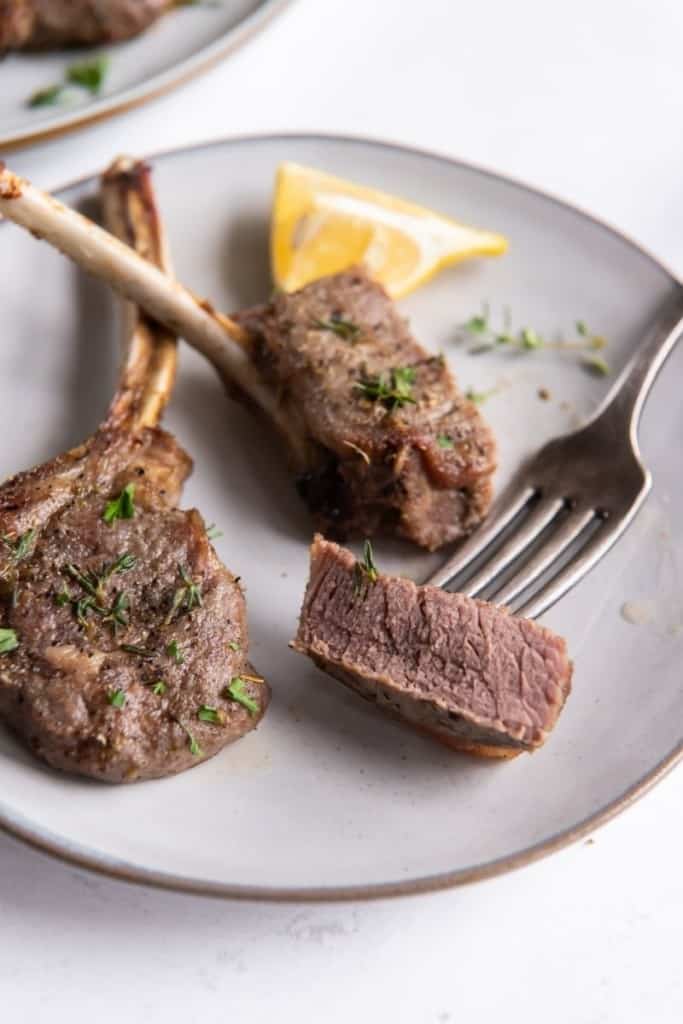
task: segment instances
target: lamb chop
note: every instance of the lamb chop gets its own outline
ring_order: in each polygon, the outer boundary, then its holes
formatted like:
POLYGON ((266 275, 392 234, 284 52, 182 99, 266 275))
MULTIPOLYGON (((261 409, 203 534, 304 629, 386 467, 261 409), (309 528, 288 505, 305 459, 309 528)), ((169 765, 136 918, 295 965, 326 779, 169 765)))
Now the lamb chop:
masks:
POLYGON ((379 575, 368 547, 361 563, 348 551, 317 536, 311 548, 311 569, 296 638, 290 646, 311 658, 318 666, 368 700, 455 749, 487 757, 507 758, 541 746, 556 723, 571 687, 572 666, 567 657, 564 640, 531 620, 516 618, 504 608, 429 586, 418 587, 408 579, 379 575))
POLYGON ((0 0, 0 52, 13 49, 42 49, 116 42, 128 39, 142 32, 174 5, 174 0, 110 0, 104 4, 99 0, 0 0))
MULTIPOLYGON (((111 782, 160 777, 189 768, 255 727, 268 707, 269 689, 247 663, 247 623, 244 597, 236 579, 218 560, 199 512, 177 509, 181 488, 193 464, 171 435, 156 426, 173 384, 176 359, 176 339, 144 316, 129 310, 134 327, 120 385, 103 426, 83 444, 41 466, 15 476, 0 487, 0 716, 34 753, 55 768, 111 782)), ((168 270, 168 261, 147 167, 120 160, 103 178, 103 201, 108 225, 137 248, 141 255, 168 270)))
POLYGON ((339 537, 391 532, 432 550, 467 534, 481 521, 490 503, 495 454, 494 440, 475 406, 462 396, 442 358, 430 357, 415 340, 383 289, 359 269, 321 279, 290 295, 277 295, 269 304, 228 319, 116 243, 93 224, 0 167, 0 212, 62 250, 87 270, 104 279, 187 340, 211 360, 231 389, 260 407, 284 437, 300 489, 320 529, 339 537))

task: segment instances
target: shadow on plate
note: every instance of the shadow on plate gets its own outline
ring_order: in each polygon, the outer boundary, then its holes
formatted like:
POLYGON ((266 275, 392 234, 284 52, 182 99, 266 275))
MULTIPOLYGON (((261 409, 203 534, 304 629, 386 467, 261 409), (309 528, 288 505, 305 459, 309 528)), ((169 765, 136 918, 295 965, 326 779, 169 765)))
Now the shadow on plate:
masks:
POLYGON ((250 213, 244 213, 236 215, 225 238, 224 259, 224 277, 230 289, 237 297, 237 307, 227 312, 232 312, 267 301, 272 291, 269 251, 269 222, 262 214, 250 213))

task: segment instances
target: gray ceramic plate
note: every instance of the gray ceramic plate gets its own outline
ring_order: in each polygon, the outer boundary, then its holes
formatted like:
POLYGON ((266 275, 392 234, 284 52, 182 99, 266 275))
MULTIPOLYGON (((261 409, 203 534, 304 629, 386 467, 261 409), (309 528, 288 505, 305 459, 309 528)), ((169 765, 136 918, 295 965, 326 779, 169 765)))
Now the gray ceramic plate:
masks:
MULTIPOLYGON (((382 716, 288 649, 306 577, 310 524, 288 478, 278 441, 242 408, 228 401, 212 370, 197 355, 183 348, 179 384, 166 422, 197 461, 184 498, 223 528, 219 554, 247 583, 253 661, 272 683, 275 698, 262 728, 216 758, 173 780, 113 788, 59 776, 34 761, 10 736, 0 730, 0 821, 8 830, 63 857, 126 878, 180 889, 266 898, 336 898, 383 895, 459 883, 509 869, 584 835, 644 790, 681 756, 683 621, 683 490, 681 467, 683 346, 679 346, 656 385, 642 424, 642 447, 655 479, 655 490, 634 526, 595 572, 547 616, 547 623, 566 635, 576 665, 574 690, 556 731, 542 751, 498 765, 455 755, 382 716)), ((303 162, 409 197, 462 219, 503 231, 512 239, 508 256, 451 269, 400 305, 427 346, 446 353, 463 385, 495 392, 483 408, 501 442, 501 484, 524 454, 591 412, 608 386, 556 352, 529 356, 472 356, 454 342, 456 326, 488 299, 495 313, 508 303, 515 321, 548 334, 571 330, 578 317, 609 338, 608 359, 616 372, 638 344, 648 322, 678 283, 658 262, 612 230, 556 200, 487 172, 432 155, 378 143, 321 137, 267 137, 228 141, 165 155, 153 161, 179 276, 227 310, 257 301, 269 293, 267 240, 273 173, 283 158, 303 162)), ((115 306, 106 289, 86 279, 62 258, 9 225, 0 229, 2 336, 0 475, 40 462, 84 437, 98 422, 114 384, 117 359, 115 306)), ((407 546, 377 544, 379 566, 424 579, 436 561, 407 546)), ((64 201, 78 204, 96 194, 91 179, 63 191, 64 201)))
POLYGON ((172 12, 135 39, 118 45, 79 51, 32 54, 21 53, 11 54, 2 60, 0 100, 0 147, 6 148, 61 134, 85 123, 102 119, 159 95, 208 68, 246 40, 287 4, 288 0, 217 0, 211 4, 198 4, 172 12), (36 91, 60 83, 69 65, 105 52, 109 58, 109 70, 101 94, 96 97, 71 89, 60 104, 31 109, 26 102, 36 91))

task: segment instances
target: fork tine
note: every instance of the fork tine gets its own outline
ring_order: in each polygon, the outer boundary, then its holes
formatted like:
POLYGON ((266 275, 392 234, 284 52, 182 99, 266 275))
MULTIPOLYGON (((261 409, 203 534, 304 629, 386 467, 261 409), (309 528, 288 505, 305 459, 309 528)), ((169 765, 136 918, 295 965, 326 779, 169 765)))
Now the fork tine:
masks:
POLYGON ((492 593, 488 598, 498 604, 509 606, 513 600, 557 561, 595 518, 597 514, 591 508, 580 510, 573 510, 540 548, 501 589, 492 593))
POLYGON ((446 586, 480 556, 484 551, 503 531, 524 508, 536 494, 535 489, 529 485, 521 486, 513 484, 501 496, 493 512, 485 521, 426 582, 430 585, 442 587, 446 586))
POLYGON ((515 611, 516 615, 528 618, 538 618, 577 584, 602 558, 611 548, 634 518, 644 501, 650 489, 649 485, 644 487, 637 499, 625 515, 603 520, 603 524, 570 562, 530 599, 515 611))
POLYGON ((460 590, 466 596, 476 596, 521 554, 555 518, 565 506, 564 499, 558 497, 541 499, 521 524, 501 547, 460 590))

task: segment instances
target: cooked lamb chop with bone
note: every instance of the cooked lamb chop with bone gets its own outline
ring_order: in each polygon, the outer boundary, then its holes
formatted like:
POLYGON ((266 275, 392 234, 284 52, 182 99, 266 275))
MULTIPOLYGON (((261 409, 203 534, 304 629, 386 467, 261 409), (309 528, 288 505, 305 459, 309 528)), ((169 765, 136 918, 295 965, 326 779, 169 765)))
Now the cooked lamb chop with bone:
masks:
POLYGON ((56 246, 90 272, 101 277, 205 354, 230 386, 261 408, 285 437, 301 491, 320 529, 340 537, 390 531, 431 550, 465 535, 481 521, 490 503, 495 454, 494 440, 475 406, 461 395, 442 357, 431 357, 415 340, 383 289, 359 268, 316 281, 294 294, 277 296, 267 305, 230 318, 221 315, 79 215, 0 167, 0 212, 56 246))
MULTIPOLYGON (((172 387, 176 364, 175 338, 144 316, 129 310, 134 325, 121 382, 105 422, 87 442, 44 465, 9 479, 0 490, 0 716, 40 758, 57 768, 112 782, 165 776, 189 768, 254 728, 267 708, 270 690, 248 665, 246 605, 237 580, 218 560, 199 512, 175 507, 192 462, 171 435, 156 426, 172 387)), ((168 261, 146 166, 121 160, 106 174, 102 185, 105 216, 110 228, 137 248, 141 255, 168 270, 168 261)))
POLYGON ((142 32, 174 5, 175 0, 110 0, 104 3, 100 0, 0 0, 0 52, 11 49, 42 49, 116 42, 130 38, 142 32))
POLYGON ((358 562, 351 552, 317 536, 311 548, 311 569, 294 649, 309 656, 319 667, 370 701, 453 748, 486 757, 509 757, 541 746, 556 723, 571 688, 572 669, 563 639, 532 621, 514 617, 504 608, 429 586, 418 587, 411 580, 379 574, 367 546, 364 561, 358 562))

